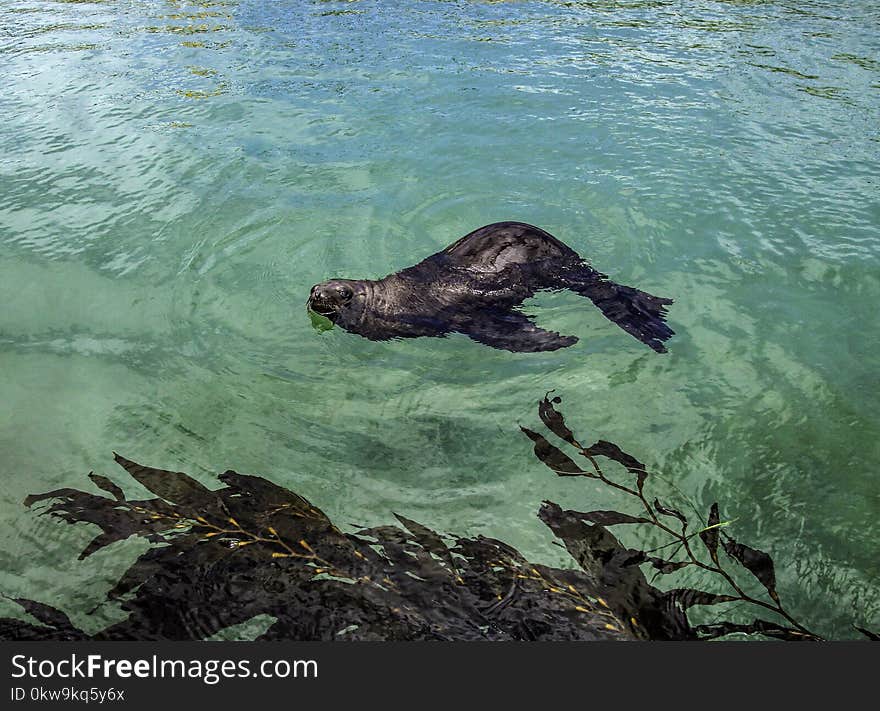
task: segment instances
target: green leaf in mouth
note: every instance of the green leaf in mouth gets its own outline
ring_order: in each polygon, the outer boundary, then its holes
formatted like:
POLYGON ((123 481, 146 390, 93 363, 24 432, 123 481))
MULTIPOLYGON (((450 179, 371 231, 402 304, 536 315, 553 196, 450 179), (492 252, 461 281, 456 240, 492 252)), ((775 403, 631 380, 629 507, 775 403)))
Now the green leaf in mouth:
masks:
POLYGON ((308 309, 309 315, 313 328, 320 332, 328 331, 333 328, 333 323, 329 318, 310 309, 308 309))

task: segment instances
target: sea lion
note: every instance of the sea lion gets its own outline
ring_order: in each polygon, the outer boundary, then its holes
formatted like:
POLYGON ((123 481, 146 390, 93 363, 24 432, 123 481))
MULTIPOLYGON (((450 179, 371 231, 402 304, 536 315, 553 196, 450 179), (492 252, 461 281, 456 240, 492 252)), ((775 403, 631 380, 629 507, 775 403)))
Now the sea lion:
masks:
POLYGON ((516 352, 550 351, 573 345, 579 339, 539 328, 516 307, 539 291, 568 289, 591 300, 607 318, 659 353, 666 352, 663 343, 675 333, 665 322, 666 307, 673 301, 613 282, 587 264, 573 249, 538 227, 518 222, 501 222, 481 227, 421 262, 379 280, 332 279, 312 287, 307 308, 347 330, 372 340, 446 335, 457 331, 484 345, 516 352))

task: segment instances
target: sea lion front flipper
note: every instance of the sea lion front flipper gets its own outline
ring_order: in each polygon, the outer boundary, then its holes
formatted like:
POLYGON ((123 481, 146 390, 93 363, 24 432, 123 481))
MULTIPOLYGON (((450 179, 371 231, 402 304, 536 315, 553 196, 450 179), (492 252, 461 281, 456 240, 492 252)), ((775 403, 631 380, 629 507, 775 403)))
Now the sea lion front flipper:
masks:
POLYGON ((496 348, 517 352, 531 352, 550 351, 573 345, 578 339, 573 336, 563 336, 558 333, 541 329, 531 322, 525 314, 515 311, 492 310, 478 312, 456 329, 477 342, 496 348))

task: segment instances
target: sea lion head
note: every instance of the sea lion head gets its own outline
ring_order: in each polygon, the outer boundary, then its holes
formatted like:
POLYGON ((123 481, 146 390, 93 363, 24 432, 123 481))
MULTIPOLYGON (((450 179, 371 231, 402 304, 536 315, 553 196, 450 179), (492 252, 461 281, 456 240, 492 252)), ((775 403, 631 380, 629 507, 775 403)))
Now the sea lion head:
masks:
POLYGON ((323 282, 312 287, 307 305, 309 310, 343 326, 349 323, 354 323, 363 311, 367 293, 366 287, 362 281, 342 279, 336 279, 323 282))

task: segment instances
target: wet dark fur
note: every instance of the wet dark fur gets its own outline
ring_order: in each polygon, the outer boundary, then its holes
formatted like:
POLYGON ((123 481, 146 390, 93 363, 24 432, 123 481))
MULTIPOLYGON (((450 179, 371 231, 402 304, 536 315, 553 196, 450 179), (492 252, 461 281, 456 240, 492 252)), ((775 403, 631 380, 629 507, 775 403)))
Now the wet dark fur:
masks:
POLYGON ((658 352, 666 352, 663 343, 674 333, 665 322, 666 307, 673 301, 612 282, 584 262, 572 249, 542 229, 519 222, 500 222, 480 228, 419 263, 379 280, 332 280, 313 287, 308 306, 346 330, 373 340, 445 335, 456 331, 491 347, 518 352, 548 351, 572 345, 579 339, 538 328, 517 306, 539 291, 568 289, 591 300, 609 320, 658 352))

